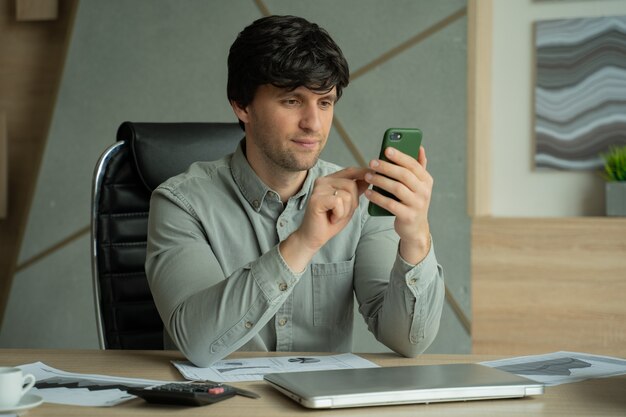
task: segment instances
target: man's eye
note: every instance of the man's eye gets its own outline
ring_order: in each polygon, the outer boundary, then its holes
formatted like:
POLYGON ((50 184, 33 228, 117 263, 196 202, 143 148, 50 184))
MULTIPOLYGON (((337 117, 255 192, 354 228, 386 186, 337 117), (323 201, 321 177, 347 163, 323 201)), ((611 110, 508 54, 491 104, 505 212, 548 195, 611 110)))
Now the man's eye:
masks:
POLYGON ((283 101, 286 105, 293 106, 297 105, 298 103, 299 102, 295 99, 287 99, 283 101))
POLYGON ((320 103, 320 106, 325 109, 329 108, 333 106, 333 102, 331 101, 324 101, 320 103))

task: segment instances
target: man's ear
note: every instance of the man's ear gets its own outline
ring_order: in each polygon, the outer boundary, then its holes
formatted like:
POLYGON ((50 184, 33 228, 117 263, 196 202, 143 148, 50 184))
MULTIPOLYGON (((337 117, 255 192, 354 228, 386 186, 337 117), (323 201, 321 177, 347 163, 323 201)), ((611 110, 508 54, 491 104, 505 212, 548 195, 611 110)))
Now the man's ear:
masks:
POLYGON ((230 103, 233 110, 238 119, 244 123, 248 123, 249 119, 249 115, 248 112, 247 107, 242 107, 241 104, 231 99, 230 103))

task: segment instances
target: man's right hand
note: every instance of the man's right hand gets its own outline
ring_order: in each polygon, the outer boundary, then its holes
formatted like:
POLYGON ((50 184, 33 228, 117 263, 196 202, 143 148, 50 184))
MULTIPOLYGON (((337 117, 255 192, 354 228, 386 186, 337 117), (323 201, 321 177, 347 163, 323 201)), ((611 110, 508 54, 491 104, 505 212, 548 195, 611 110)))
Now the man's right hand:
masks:
POLYGON ((365 191, 369 185, 364 178, 369 169, 352 167, 334 173, 316 180, 300 227, 279 245, 280 251, 285 261, 294 272, 300 272, 305 269, 317 251, 348 224, 359 204, 359 198, 365 191))

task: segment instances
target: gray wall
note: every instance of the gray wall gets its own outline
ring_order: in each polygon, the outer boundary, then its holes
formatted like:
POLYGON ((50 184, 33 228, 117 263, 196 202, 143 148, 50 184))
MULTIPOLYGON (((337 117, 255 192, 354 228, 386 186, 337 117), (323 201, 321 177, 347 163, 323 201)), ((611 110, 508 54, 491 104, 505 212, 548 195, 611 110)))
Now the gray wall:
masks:
MULTIPOLYGON (((49 254, 21 271, 15 276, 0 336, 0 347, 97 348, 91 279, 89 235, 84 234, 57 249, 51 248, 89 225, 91 177, 95 163, 103 150, 113 142, 116 128, 123 121, 235 121, 225 96, 227 51, 239 30, 263 14, 253 0, 192 1, 154 0, 81 0, 29 219, 20 254, 20 264, 48 250, 49 254)), ((466 215, 466 17, 461 17, 440 31, 415 44, 353 80, 336 108, 336 117, 365 160, 377 156, 381 133, 388 127, 420 127, 424 133, 424 141, 435 186, 431 210, 431 227, 439 260, 444 266, 447 286, 468 317, 470 312, 469 220, 466 215)), ((264 0, 264 4, 272 14, 298 14, 324 26, 342 47, 353 72, 466 6, 466 0, 322 1, 264 0)), ((462 353, 471 351, 470 338, 451 309, 446 306, 439 335, 429 352, 462 353)), ((345 166, 358 163, 334 128, 324 158, 345 166)), ((354 351, 386 351, 366 330, 362 319, 357 318, 354 351)))

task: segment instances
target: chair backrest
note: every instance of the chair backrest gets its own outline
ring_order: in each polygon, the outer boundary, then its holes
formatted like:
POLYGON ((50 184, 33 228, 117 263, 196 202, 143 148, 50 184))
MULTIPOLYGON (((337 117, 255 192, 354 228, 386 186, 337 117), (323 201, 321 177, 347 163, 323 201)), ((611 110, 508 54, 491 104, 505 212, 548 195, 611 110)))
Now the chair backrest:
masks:
POLYGON ((124 122, 118 129, 117 142, 103 153, 96 166, 93 179, 91 225, 92 251, 92 270, 99 341, 101 349, 163 349, 163 325, 154 303, 147 281, 144 269, 149 201, 152 190, 165 180, 186 170, 192 162, 215 160, 234 151, 243 136, 243 132, 237 123, 140 123, 124 122))

